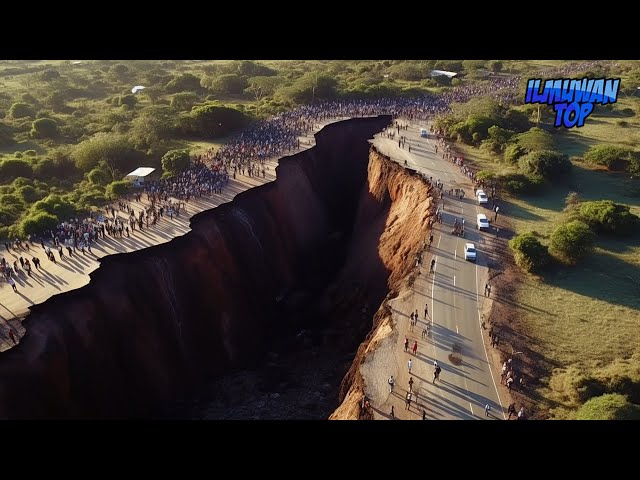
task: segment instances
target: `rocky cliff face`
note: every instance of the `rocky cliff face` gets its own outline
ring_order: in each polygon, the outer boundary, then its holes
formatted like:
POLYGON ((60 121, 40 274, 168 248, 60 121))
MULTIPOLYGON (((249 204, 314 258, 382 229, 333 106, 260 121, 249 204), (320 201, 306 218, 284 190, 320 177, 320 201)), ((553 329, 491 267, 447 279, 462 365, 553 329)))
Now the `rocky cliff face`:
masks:
MULTIPOLYGON (((166 244, 141 251, 105 258, 86 287, 61 295, 35 307, 24 322, 27 332, 19 345, 0 356, 0 418, 119 418, 148 417, 160 414, 168 404, 216 378, 242 368, 258 368, 265 360, 265 353, 292 348, 290 340, 306 330, 315 334, 305 348, 318 344, 331 345, 334 352, 353 352, 371 329, 371 318, 390 288, 404 276, 425 233, 430 204, 428 189, 421 179, 372 151, 370 159, 367 140, 390 122, 389 116, 349 120, 329 125, 316 135, 316 148, 280 160, 276 181, 241 194, 232 202, 193 217, 191 232, 166 244)), ((353 373, 343 383, 343 396, 357 379, 353 373)))

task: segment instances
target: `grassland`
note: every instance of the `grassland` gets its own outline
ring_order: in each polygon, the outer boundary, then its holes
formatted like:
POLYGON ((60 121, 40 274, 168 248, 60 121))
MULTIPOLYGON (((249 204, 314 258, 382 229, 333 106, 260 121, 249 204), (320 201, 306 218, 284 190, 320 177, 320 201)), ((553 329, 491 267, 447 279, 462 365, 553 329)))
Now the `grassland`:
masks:
MULTIPOLYGON (((571 418, 576 408, 586 399, 580 393, 593 378, 605 384, 613 379, 626 376, 640 383, 640 237, 615 238, 599 236, 595 252, 576 267, 558 267, 543 278, 525 275, 517 294, 523 337, 532 339, 533 347, 545 359, 549 369, 548 376, 542 378, 536 395, 540 409, 546 410, 551 418, 571 418)), ((532 231, 544 242, 563 219, 566 195, 571 191, 578 192, 582 200, 608 199, 630 206, 633 213, 640 215, 639 181, 621 173, 606 172, 581 162, 580 158, 590 146, 605 143, 638 149, 640 145, 640 99, 626 97, 619 101, 618 109, 633 108, 639 115, 626 118, 616 115, 595 113, 583 128, 557 133, 556 138, 557 149, 572 156, 574 167, 571 179, 564 184, 551 187, 538 196, 506 197, 500 211, 511 217, 517 233, 532 231)), ((496 156, 472 147, 461 145, 460 149, 483 169, 503 173, 514 168, 498 161, 496 156)))

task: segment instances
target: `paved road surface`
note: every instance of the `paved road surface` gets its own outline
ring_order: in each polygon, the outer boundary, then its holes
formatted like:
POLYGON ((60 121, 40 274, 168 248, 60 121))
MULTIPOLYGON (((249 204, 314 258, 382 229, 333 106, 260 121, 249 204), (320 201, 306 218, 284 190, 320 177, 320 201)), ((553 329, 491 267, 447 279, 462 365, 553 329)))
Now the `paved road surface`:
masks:
POLYGON ((376 418, 388 418, 393 404, 396 418, 405 419, 422 418, 422 410, 426 409, 427 419, 504 419, 503 409, 486 354, 485 343, 489 341, 486 331, 481 328, 480 312, 487 272, 487 259, 482 250, 489 232, 479 232, 475 227, 477 213, 484 212, 490 218, 490 210, 479 206, 475 200, 472 183, 456 166, 435 153, 436 138, 430 134, 426 139, 419 136, 419 126, 414 124, 399 133, 408 139, 405 149, 398 148, 397 133, 395 141, 378 135, 372 142, 379 150, 401 164, 407 159, 407 166, 443 182, 445 190, 452 188, 465 188, 465 198, 460 200, 444 194, 443 224, 434 224, 434 241, 430 251, 425 253, 419 275, 414 284, 412 293, 390 302, 398 328, 396 385, 384 404, 376 409, 376 418), (465 261, 463 248, 466 242, 475 242, 479 257, 476 262, 465 261), (465 219, 465 239, 451 234, 454 217, 465 219), (409 378, 413 377, 413 402, 407 411, 405 402, 409 378), (404 352, 405 336, 409 339, 410 351, 415 341, 419 342, 417 355, 404 352), (411 330, 409 314, 417 309, 421 321, 411 330), (434 360, 438 362, 442 370, 439 381, 433 382, 434 360), (426 339, 421 336, 426 321, 432 325, 431 332, 426 339), (428 273, 432 257, 436 259, 435 274, 428 273), (428 304, 429 316, 424 320, 424 303, 428 304), (485 407, 488 403, 491 407, 490 416, 485 416, 485 407), (412 372, 408 372, 407 360, 412 359, 412 372), (411 143, 411 153, 406 147, 411 143))

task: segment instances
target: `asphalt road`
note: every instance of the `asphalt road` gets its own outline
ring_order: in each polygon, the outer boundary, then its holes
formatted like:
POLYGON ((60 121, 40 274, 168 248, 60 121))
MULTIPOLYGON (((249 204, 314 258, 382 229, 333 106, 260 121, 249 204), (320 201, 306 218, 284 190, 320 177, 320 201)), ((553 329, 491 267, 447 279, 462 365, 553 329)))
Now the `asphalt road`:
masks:
POLYGON ((424 408, 429 419, 504 419, 504 412, 495 383, 500 380, 497 372, 492 374, 485 348, 485 342, 489 343, 487 331, 482 329, 480 309, 487 272, 487 256, 483 255, 484 239, 493 232, 479 232, 476 228, 476 213, 485 213, 491 220, 490 209, 479 205, 475 199, 471 180, 461 173, 459 167, 441 157, 442 147, 435 153, 436 137, 430 133, 426 139, 419 136, 420 125, 414 124, 399 133, 408 139, 404 149, 398 148, 397 131, 395 140, 378 136, 372 142, 379 150, 401 164, 407 161, 407 166, 444 183, 444 189, 464 188, 465 196, 462 200, 444 194, 443 224, 434 224, 434 241, 430 251, 424 257, 420 275, 415 282, 412 303, 396 304, 399 310, 405 309, 404 317, 418 307, 421 322, 413 329, 408 328, 409 320, 399 319, 398 363, 401 367, 398 373, 394 390, 380 410, 386 413, 395 405, 395 418, 420 418, 424 408), (464 246, 466 242, 475 243, 478 259, 474 262, 464 260, 464 246), (421 343, 420 353, 415 356, 404 352, 404 337, 410 337, 410 346, 415 340, 421 343), (465 234, 463 238, 451 234, 454 218, 465 219, 465 234), (405 400, 409 377, 413 377, 414 402, 412 408, 406 409, 405 400), (433 383, 434 359, 441 366, 440 380, 433 383), (425 322, 431 322, 431 334, 425 339, 420 338, 425 322), (436 259, 434 275, 428 272, 432 257, 436 259), (429 304, 429 317, 424 321, 424 303, 429 304), (407 358, 413 358, 412 372, 407 372, 407 358), (484 415, 487 403, 491 408, 489 416, 484 415))

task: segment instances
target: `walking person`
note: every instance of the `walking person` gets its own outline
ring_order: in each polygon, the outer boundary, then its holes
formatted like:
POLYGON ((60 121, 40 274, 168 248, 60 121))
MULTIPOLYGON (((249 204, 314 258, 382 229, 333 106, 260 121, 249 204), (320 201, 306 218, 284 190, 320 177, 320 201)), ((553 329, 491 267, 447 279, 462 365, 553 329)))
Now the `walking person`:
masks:
POLYGON ((414 381, 412 377, 411 376, 408 382, 409 386, 409 391, 412 392, 412 387, 414 383, 414 381))
POLYGON ((390 415, 392 419, 396 419, 395 418, 394 406, 392 404, 391 409, 390 415))
POLYGON ((14 280, 13 277, 9 277, 8 279, 8 283, 10 284, 12 288, 15 293, 18 293, 18 291, 14 280))
POLYGON ((406 410, 410 409, 411 402, 412 398, 412 394, 411 392, 407 392, 405 403, 406 403, 406 410))
POLYGON ((417 353, 417 350, 418 346, 417 341, 414 341, 414 344, 412 348, 413 353, 414 357, 417 353))
POLYGON ((393 375, 391 375, 388 380, 389 388, 389 392, 392 393, 394 388, 395 380, 393 375))
POLYGON ((509 412, 508 420, 510 420, 512 415, 517 418, 517 414, 516 410, 515 403, 511 403, 508 408, 508 414, 509 412))
POLYGON ((425 304, 424 315, 424 319, 427 319, 428 315, 428 304, 425 304))
POLYGON ((410 358, 408 361, 408 373, 411 373, 412 365, 412 361, 410 358))
POLYGON ((434 370, 434 378, 432 383, 435 383, 436 380, 439 380, 439 376, 441 371, 441 367, 438 365, 434 370))
POLYGON ((424 408, 422 411, 422 420, 427 420, 426 411, 424 408))
POLYGON ((491 406, 488 404, 486 404, 484 410, 485 408, 485 416, 488 417, 490 416, 491 406))
POLYGON ((409 341, 407 337, 405 337, 404 347, 404 351, 407 352, 409 344, 409 341))

